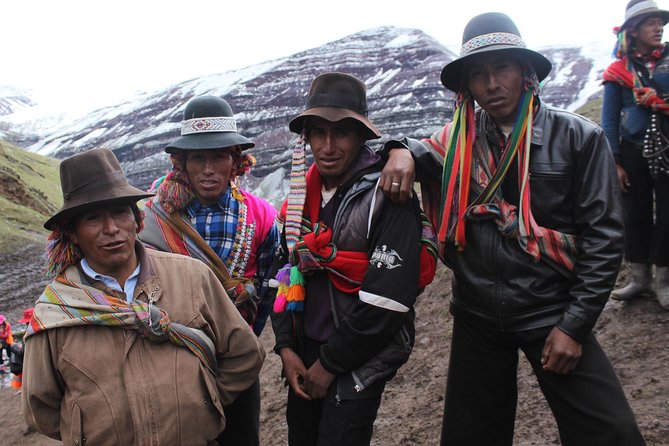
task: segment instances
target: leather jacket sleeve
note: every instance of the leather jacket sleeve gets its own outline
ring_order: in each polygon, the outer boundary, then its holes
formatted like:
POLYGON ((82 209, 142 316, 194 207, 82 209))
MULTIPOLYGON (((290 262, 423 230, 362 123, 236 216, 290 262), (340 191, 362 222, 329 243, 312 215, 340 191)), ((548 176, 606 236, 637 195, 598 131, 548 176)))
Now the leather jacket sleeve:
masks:
MULTIPOLYGON (((559 328, 580 342, 592 329, 604 306, 614 285, 622 261, 623 241, 623 218, 621 198, 615 167, 608 144, 602 130, 598 128, 583 140, 582 148, 574 147, 573 176, 573 221, 578 239, 578 254, 574 270, 575 279, 569 294, 570 299, 558 324, 559 328)), ((555 119, 554 135, 550 143, 562 132, 569 132, 569 120, 565 120, 566 128, 559 128, 563 125, 555 119)))

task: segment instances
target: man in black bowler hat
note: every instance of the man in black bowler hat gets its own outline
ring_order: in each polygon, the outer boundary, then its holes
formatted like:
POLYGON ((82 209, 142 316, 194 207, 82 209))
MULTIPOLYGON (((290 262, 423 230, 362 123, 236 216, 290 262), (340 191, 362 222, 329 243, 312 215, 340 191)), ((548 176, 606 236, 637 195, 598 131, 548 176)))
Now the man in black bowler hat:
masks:
MULTIPOLYGON (((226 100, 215 96, 205 95, 191 99, 185 107, 181 127, 181 136, 170 143, 164 150, 169 154, 173 169, 155 188, 156 196, 146 205, 146 227, 140 236, 141 241, 159 250, 182 254, 202 260, 218 277, 243 318, 259 337, 269 314, 274 294, 268 287, 269 273, 278 244, 279 234, 275 221, 276 211, 268 202, 242 189, 239 180, 255 163, 255 158, 246 151, 256 144, 237 131, 237 124, 232 109, 226 100)), ((226 428, 218 439, 219 443, 243 446, 259 446, 260 382, 256 381, 225 408, 226 428)))
POLYGON ((539 100, 539 84, 550 73, 551 63, 542 55, 526 48, 517 27, 509 17, 500 13, 487 13, 474 17, 465 28, 460 57, 444 66, 440 81, 457 95, 453 120, 427 140, 389 141, 386 146, 390 159, 384 172, 386 194, 396 193, 391 184, 412 179, 414 162, 417 179, 423 183, 424 207, 438 229, 441 258, 454 274, 450 311, 454 319, 441 444, 446 445, 512 445, 517 395, 518 349, 525 354, 557 421, 563 445, 644 445, 633 415, 613 368, 591 332, 613 287, 622 257, 623 230, 620 197, 614 162, 602 130, 597 125, 577 115, 549 106, 539 100))

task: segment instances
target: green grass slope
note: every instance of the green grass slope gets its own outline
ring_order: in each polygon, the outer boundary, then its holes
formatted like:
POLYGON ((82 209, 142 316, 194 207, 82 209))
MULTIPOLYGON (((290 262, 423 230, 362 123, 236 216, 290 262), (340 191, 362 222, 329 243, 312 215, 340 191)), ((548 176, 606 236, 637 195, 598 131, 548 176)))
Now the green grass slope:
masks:
POLYGON ((42 226, 43 222, 62 205, 62 197, 60 192, 59 179, 58 160, 38 155, 21 149, 4 142, 0 141, 0 252, 6 253, 27 242, 43 242, 47 232, 42 226))
POLYGON ((574 112, 586 117, 596 123, 601 125, 601 117, 602 97, 595 99, 588 102, 574 112))

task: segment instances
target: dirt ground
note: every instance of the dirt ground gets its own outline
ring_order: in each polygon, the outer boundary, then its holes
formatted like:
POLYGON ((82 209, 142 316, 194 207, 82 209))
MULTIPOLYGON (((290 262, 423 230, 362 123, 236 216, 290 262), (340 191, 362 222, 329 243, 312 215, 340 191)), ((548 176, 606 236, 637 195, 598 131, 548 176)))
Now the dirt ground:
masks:
MULTIPOLYGON (((447 372, 452 319, 448 311, 448 299, 450 292, 450 272, 442 266, 435 281, 419 299, 417 306, 417 332, 415 349, 409 361, 387 387, 375 426, 373 446, 430 446, 439 444, 444 392, 447 372)), ((652 446, 669 445, 669 325, 669 312, 663 311, 655 301, 649 298, 643 298, 629 303, 609 302, 596 327, 596 334, 615 367, 648 445, 652 446)), ((30 306, 45 284, 40 271, 42 246, 28 245, 0 258, 3 268, 0 277, 0 311, 8 316, 12 322, 20 318, 23 308, 30 306)), ((522 446, 560 444, 555 423, 528 365, 523 358, 519 374, 519 400, 514 444, 522 446)), ((280 360, 272 352, 273 336, 269 327, 260 338, 267 351, 267 359, 261 373, 262 389, 261 444, 268 446, 286 445, 285 406, 286 392, 280 380, 280 360)), ((0 392, 0 445, 50 445, 59 443, 33 432, 26 432, 19 397, 13 389, 3 388, 0 392)), ((619 279, 624 280, 624 271, 619 279)))

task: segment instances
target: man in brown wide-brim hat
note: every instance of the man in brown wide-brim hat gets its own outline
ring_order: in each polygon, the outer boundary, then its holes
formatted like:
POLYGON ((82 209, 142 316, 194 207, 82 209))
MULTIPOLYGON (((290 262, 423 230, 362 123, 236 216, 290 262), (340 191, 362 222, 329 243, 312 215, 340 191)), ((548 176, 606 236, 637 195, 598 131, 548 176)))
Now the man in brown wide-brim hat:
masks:
POLYGON ((427 140, 389 141, 390 160, 383 175, 396 176, 415 163, 418 177, 425 181, 424 202, 428 215, 435 216, 443 261, 454 273, 450 310, 454 318, 441 445, 509 445, 513 444, 517 389, 518 349, 526 355, 556 419, 563 445, 640 445, 644 443, 616 374, 592 332, 615 282, 622 256, 623 228, 620 195, 612 156, 602 129, 587 119, 545 104, 539 99, 540 82, 547 78, 552 65, 543 55, 527 48, 514 22, 503 13, 485 13, 472 18, 464 30, 460 56, 442 69, 441 80, 445 87, 458 94, 453 120, 427 140))
POLYGON ((93 149, 61 161, 60 173, 64 204, 44 225, 52 231, 47 249, 47 268, 55 277, 37 301, 26 334, 22 398, 26 423, 43 434, 68 444, 168 444, 201 445, 212 444, 225 424, 222 408, 256 380, 264 358, 264 351, 229 299, 217 278, 202 262, 182 256, 145 249, 135 238, 142 227, 143 214, 136 204, 138 200, 152 196, 130 185, 113 153, 107 149, 93 149))
POLYGON ((385 385, 408 359, 414 340, 413 306, 420 290, 433 279, 436 263, 426 245, 435 246, 424 239, 433 233, 429 224, 422 225, 421 214, 416 199, 402 206, 385 199, 378 186, 382 161, 365 143, 382 135, 368 117, 366 87, 359 79, 344 73, 324 73, 314 78, 307 96, 306 110, 290 121, 289 128, 309 145, 315 162, 305 174, 305 145, 299 143, 294 152, 290 194, 279 216, 284 222, 282 245, 287 249, 278 255, 285 266, 276 277, 281 284, 275 303, 272 319, 276 342, 275 351, 281 357, 284 374, 289 385, 287 411, 289 446, 336 444, 340 446, 367 445, 371 442, 373 425, 385 385))

